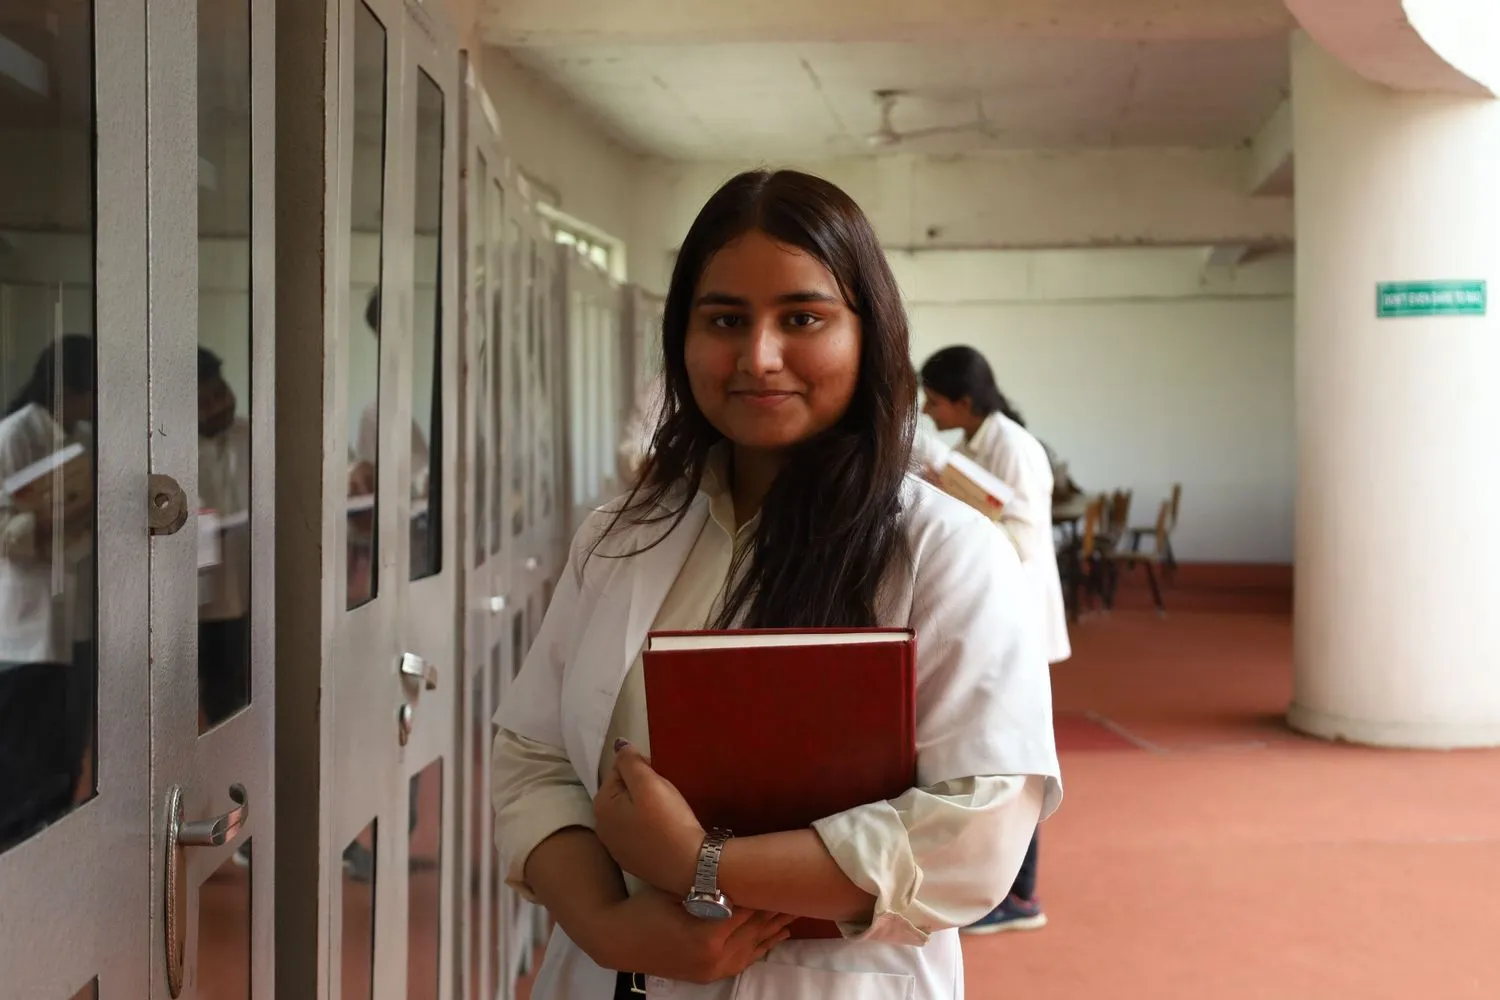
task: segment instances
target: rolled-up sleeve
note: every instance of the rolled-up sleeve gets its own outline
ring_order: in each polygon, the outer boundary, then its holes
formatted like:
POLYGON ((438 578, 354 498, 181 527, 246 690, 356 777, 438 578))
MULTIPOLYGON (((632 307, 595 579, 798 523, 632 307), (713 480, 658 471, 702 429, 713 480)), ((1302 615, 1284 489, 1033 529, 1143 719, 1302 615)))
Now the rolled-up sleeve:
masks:
POLYGON ((524 878, 525 864, 531 853, 550 836, 566 828, 595 826, 591 798, 563 750, 499 729, 493 746, 491 787, 495 820, 495 843, 506 882, 528 900, 536 901, 524 878))
POLYGON ((955 779, 912 790, 895 799, 861 806, 816 822, 813 827, 842 871, 853 883, 876 898, 872 919, 868 924, 840 924, 845 938, 921 946, 934 931, 969 925, 996 908, 1009 892, 1041 815, 1045 784, 1042 776, 1007 775, 955 779))

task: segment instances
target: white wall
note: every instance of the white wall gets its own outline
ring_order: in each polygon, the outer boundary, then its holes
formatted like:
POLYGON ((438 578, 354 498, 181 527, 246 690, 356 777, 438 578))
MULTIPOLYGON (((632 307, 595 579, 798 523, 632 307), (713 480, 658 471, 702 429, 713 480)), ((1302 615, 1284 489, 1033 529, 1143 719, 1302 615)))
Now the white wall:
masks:
POLYGON ((996 371, 998 381, 1032 428, 1068 461, 1074 478, 1088 491, 1133 488, 1135 523, 1149 523, 1174 482, 1183 483, 1181 519, 1173 547, 1184 561, 1290 563, 1296 466, 1293 397, 1293 302, 1290 258, 1276 258, 1244 265, 1237 273, 1204 276, 1202 250, 1137 250, 895 254, 891 262, 909 302, 916 363, 943 346, 964 343, 983 351, 996 371))

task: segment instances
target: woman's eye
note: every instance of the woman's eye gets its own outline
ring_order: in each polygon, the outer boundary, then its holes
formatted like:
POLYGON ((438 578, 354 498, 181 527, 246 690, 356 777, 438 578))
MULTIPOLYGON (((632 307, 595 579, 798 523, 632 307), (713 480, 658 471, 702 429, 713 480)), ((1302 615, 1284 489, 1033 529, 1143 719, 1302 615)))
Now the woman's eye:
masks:
POLYGON ((809 313, 796 313, 788 317, 788 324, 795 328, 805 328, 816 324, 820 320, 817 315, 809 313))
POLYGON ((742 317, 732 314, 721 314, 710 317, 709 322, 712 327, 719 329, 732 329, 738 327, 741 323, 742 317))

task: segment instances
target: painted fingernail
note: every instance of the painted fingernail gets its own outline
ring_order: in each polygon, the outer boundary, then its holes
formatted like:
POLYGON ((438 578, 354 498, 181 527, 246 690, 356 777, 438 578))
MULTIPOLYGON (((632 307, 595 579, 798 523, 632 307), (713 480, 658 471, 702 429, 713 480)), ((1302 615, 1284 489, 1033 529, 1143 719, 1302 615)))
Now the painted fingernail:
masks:
POLYGON ((617 738, 614 744, 614 751, 617 753, 630 745, 626 739, 622 738, 617 738))

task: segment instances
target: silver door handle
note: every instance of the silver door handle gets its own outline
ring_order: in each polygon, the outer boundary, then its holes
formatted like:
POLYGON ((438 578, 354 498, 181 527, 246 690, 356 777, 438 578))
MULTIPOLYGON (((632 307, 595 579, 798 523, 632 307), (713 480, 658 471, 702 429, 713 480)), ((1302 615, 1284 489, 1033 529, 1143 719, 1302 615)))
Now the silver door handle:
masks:
POLYGON ((429 663, 419 655, 409 652, 404 652, 401 658, 399 667, 401 675, 420 681, 426 690, 436 689, 438 685, 438 671, 435 665, 429 663))
POLYGON ((405 747, 409 741, 414 725, 414 713, 410 703, 403 703, 398 710, 398 741, 400 746, 405 747))
POLYGON ((183 823, 183 793, 181 785, 172 785, 168 791, 166 810, 166 853, 164 907, 165 911, 164 930, 168 987, 173 1000, 182 993, 185 937, 181 932, 179 906, 182 895, 182 847, 221 847, 236 838, 249 816, 248 793, 242 784, 230 785, 229 796, 236 806, 221 815, 204 820, 183 823))

